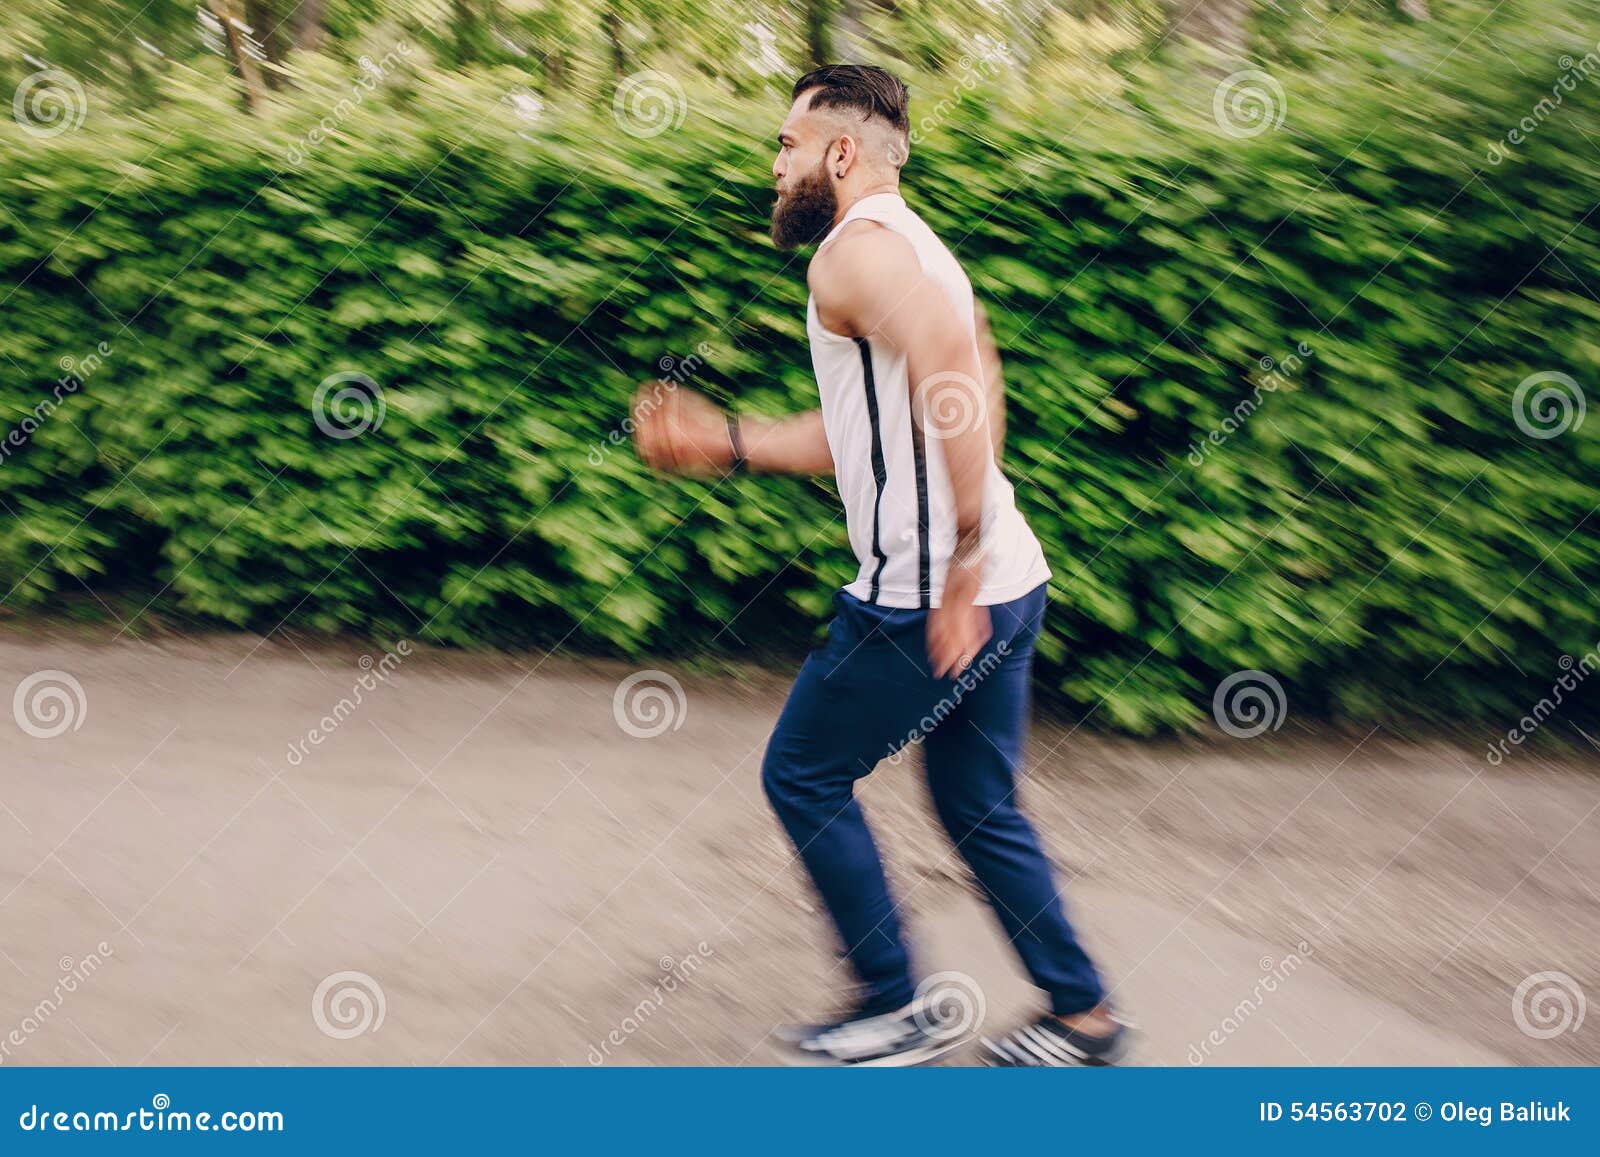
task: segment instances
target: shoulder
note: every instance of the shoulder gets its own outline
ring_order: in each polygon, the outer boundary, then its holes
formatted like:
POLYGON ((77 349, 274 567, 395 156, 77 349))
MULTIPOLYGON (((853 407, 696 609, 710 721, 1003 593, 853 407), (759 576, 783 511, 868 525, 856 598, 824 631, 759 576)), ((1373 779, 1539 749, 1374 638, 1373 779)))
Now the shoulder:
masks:
POLYGON ((828 328, 847 334, 853 329, 852 320, 863 307, 884 294, 899 295, 921 278, 923 272, 915 249, 907 239, 894 230, 870 220, 851 221, 815 254, 807 270, 808 288, 828 328))
POLYGON ((867 270, 884 270, 902 266, 913 268, 919 267, 916 250, 909 240, 895 230, 870 219, 858 219, 848 223, 815 253, 808 271, 808 280, 825 279, 867 270))

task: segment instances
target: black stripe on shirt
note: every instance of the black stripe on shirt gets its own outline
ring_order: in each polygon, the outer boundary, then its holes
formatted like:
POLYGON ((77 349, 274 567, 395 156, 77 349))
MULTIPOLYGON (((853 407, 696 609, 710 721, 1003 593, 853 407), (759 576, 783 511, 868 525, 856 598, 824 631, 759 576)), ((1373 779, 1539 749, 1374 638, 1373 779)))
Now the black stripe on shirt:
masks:
POLYGON ((931 609, 930 521, 928 483, 926 468, 925 435, 915 411, 915 403, 908 390, 908 398, 911 408, 910 419, 918 514, 919 558, 919 605, 921 609, 931 609))
POLYGON ((880 419, 870 347, 866 338, 855 338, 862 361, 864 387, 871 434, 871 460, 876 490, 873 515, 872 552, 878 562, 871 578, 869 603, 876 604, 879 596, 881 576, 887 561, 887 555, 883 552, 880 541, 881 505, 887 482, 887 470, 884 455, 880 419))

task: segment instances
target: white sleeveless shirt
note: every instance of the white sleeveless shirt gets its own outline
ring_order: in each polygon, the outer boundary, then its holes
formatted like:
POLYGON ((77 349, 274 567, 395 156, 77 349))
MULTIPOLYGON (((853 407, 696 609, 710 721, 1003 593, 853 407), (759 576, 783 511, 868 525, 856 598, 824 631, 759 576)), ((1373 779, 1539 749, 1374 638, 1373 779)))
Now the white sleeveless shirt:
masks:
MULTIPOLYGON (((821 325, 814 300, 808 301, 807 328, 827 438, 846 515, 849 538, 860 565, 857 578, 843 589, 866 602, 897 608, 928 608, 940 605, 943 579, 956 540, 956 512, 941 439, 927 437, 913 417, 906 356, 878 338, 846 338, 821 325)), ((977 605, 995 605, 1021 597, 1051 577, 1039 543, 1016 508, 1013 489, 990 455, 980 533, 986 567, 977 605)), ((971 284, 953 255, 897 193, 881 193, 858 200, 819 245, 819 254, 851 220, 873 220, 904 237, 915 251, 924 274, 944 292, 964 333, 977 347, 971 284)))

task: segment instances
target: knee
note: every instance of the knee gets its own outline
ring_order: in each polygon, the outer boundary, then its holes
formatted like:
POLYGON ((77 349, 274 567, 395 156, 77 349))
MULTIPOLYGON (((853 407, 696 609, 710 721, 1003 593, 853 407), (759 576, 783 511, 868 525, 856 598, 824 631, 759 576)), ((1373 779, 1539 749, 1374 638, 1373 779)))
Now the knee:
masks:
POLYGON ((781 759, 776 758, 773 745, 769 744, 763 758, 761 769, 761 782, 763 790, 770 804, 775 808, 780 808, 789 797, 793 786, 793 775, 781 759))
POLYGON ((761 781, 764 792, 771 806, 781 815, 799 805, 805 797, 808 787, 808 778, 803 769, 803 765, 785 755, 779 742, 775 741, 768 746, 763 758, 761 770, 761 781))
POLYGON ((997 832, 1007 829, 1018 815, 1010 798, 1004 797, 997 799, 940 793, 934 796, 936 814, 950 837, 959 845, 979 831, 997 832))
POLYGON ((959 845, 979 827, 983 821, 983 813, 966 801, 959 802, 935 798, 935 809, 940 822, 954 842, 959 845))
POLYGON ((830 805, 839 806, 839 796, 849 797, 850 791, 850 777, 835 774, 833 769, 794 756, 778 741, 768 747, 763 759, 761 777, 763 789, 770 804, 780 816, 813 811, 830 805))

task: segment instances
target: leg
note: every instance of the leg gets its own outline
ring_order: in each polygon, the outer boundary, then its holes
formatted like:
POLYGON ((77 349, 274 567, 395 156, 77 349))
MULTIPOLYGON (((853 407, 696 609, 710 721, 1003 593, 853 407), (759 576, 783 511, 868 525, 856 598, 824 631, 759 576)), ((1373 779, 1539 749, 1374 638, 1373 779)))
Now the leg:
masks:
POLYGON ((980 884, 1035 983, 1049 994, 1053 1012, 1061 1016, 1095 1008, 1105 995, 1094 966, 1078 942, 1054 882, 1051 866, 1015 800, 1016 776, 1026 731, 1033 648, 1043 604, 1042 590, 991 610, 995 641, 1007 643, 1006 655, 962 697, 958 707, 925 739, 924 752, 930 790, 939 817, 980 884))
POLYGON ((904 651, 908 612, 891 612, 842 599, 826 645, 806 661, 789 696, 766 751, 761 774, 766 794, 802 859, 838 931, 847 958, 868 991, 867 1003, 887 1009, 904 1007, 914 993, 909 960, 876 846, 853 791, 854 783, 907 740, 928 677, 904 651))

